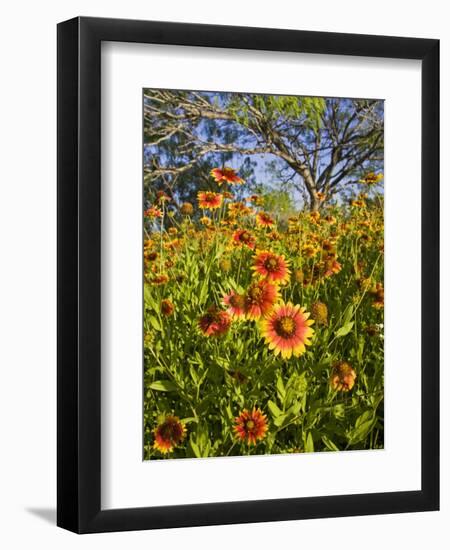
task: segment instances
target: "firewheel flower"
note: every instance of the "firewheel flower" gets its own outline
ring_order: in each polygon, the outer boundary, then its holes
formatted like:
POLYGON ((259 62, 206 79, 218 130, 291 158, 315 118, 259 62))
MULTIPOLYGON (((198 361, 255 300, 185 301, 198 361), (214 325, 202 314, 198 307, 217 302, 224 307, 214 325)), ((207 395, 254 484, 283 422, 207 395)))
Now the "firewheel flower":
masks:
POLYGON ((250 319, 258 319, 266 315, 270 312, 278 298, 278 289, 275 285, 263 280, 252 284, 247 290, 244 297, 244 307, 246 316, 250 319))
POLYGON ((349 363, 344 361, 340 361, 333 365, 330 380, 330 384, 333 389, 338 391, 342 391, 346 392, 351 390, 355 383, 356 377, 356 373, 349 363))
POLYGON ((290 273, 287 260, 282 255, 278 255, 269 251, 261 251, 256 255, 252 269, 265 278, 270 281, 282 284, 286 283, 289 279, 290 273))
POLYGON ((369 186, 374 185, 375 185, 383 179, 383 175, 382 173, 376 174, 374 172, 370 172, 367 174, 359 180, 359 183, 365 184, 369 186))
POLYGON ((315 301, 311 306, 311 317, 318 325, 322 325, 327 326, 328 324, 328 309, 325 303, 319 301, 315 301))
POLYGON ((220 186, 223 183, 228 183, 232 185, 236 185, 243 184, 244 180, 238 176, 236 171, 232 168, 228 167, 222 168, 215 168, 209 173, 220 186))
POLYGON ((235 420, 234 432, 236 437, 242 441, 244 441, 249 445, 256 445, 257 441, 264 439, 268 430, 268 423, 266 415, 261 410, 254 407, 252 411, 244 409, 235 420))
POLYGON ((384 289, 382 284, 381 283, 377 283, 375 287, 370 292, 373 298, 372 307, 376 308, 377 309, 382 309, 384 306, 384 289))
POLYGON ((215 306, 211 306, 204 315, 201 316, 198 322, 198 325, 202 333, 206 336, 213 336, 217 337, 221 336, 227 332, 231 323, 231 319, 229 315, 226 311, 220 310, 215 306))
POLYGON ((311 327, 315 320, 309 319, 310 313, 306 312, 304 307, 290 303, 282 303, 275 305, 273 309, 260 323, 260 327, 261 333, 269 347, 277 355, 281 353, 282 357, 288 359, 293 355, 297 357, 304 353, 306 350, 305 346, 311 345, 311 339, 315 331, 311 327))
POLYGON ((255 249, 256 239, 250 231, 243 229, 234 232, 232 239, 234 245, 239 246, 246 246, 251 249, 255 249))
POLYGON ((232 317, 237 318, 241 318, 245 317, 245 296, 239 294, 232 290, 229 294, 225 295, 223 299, 223 304, 229 308, 225 311, 232 317))
POLYGON ((197 197, 199 204, 200 208, 205 209, 216 209, 221 207, 223 199, 222 194, 208 191, 203 192, 198 192, 197 197))
POLYGON ((154 440, 153 448, 164 454, 171 452, 178 445, 183 441, 186 433, 186 429, 184 425, 177 416, 167 415, 163 421, 153 430, 154 440))
POLYGON ((264 212, 258 212, 256 216, 256 222, 258 226, 263 227, 272 227, 275 223, 275 222, 272 217, 268 214, 264 212))
POLYGON ((154 206, 151 206, 151 207, 144 211, 144 217, 151 219, 160 218, 162 217, 162 211, 158 208, 154 206))
POLYGON ((172 315, 175 309, 174 305, 170 299, 163 299, 161 302, 161 313, 167 317, 172 315))

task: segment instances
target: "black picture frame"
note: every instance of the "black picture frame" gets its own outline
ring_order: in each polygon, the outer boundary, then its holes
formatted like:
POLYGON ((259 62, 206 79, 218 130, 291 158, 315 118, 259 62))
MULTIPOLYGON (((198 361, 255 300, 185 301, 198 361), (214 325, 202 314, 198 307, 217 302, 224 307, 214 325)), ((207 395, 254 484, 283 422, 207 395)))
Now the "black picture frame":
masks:
POLYGON ((57 469, 57 525, 77 533, 85 533, 239 523, 439 510, 439 44, 439 40, 207 25, 78 17, 58 24, 58 128, 58 284, 57 469), (313 497, 107 510, 101 510, 101 423, 100 406, 101 384, 101 309, 100 155, 101 99, 100 80, 101 68, 100 53, 102 41, 145 43, 391 58, 422 60, 422 269, 421 446, 421 491, 414 491, 313 497))

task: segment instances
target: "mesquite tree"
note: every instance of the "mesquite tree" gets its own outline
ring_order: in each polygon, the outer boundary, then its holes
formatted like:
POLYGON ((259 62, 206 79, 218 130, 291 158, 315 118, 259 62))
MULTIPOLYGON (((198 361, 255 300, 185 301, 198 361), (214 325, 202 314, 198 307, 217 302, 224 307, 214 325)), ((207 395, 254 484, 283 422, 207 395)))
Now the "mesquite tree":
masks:
POLYGON ((253 172, 252 160, 261 155, 269 155, 273 158, 272 169, 281 185, 289 183, 302 195, 312 211, 316 210, 339 193, 357 182, 364 172, 382 169, 384 140, 384 104, 378 100, 323 98, 263 95, 244 93, 220 93, 145 89, 144 94, 144 182, 157 188, 168 187, 174 195, 182 195, 195 187, 193 182, 207 181, 210 167, 239 158, 239 166, 249 177, 253 172))

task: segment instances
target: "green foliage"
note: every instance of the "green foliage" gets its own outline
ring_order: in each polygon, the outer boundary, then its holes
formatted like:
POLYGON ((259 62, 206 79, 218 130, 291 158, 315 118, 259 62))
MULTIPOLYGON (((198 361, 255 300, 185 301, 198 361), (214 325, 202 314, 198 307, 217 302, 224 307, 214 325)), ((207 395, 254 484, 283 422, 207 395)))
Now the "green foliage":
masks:
MULTIPOLYGON (((224 208, 211 215, 211 225, 207 228, 195 220, 179 216, 171 219, 172 235, 164 228, 145 237, 158 255, 156 260, 146 263, 144 295, 144 453, 146 459, 196 457, 298 452, 331 452, 362 449, 378 449, 384 446, 383 375, 384 347, 382 335, 383 309, 374 307, 374 288, 383 281, 383 211, 375 200, 368 208, 335 207, 327 212, 328 218, 313 219, 306 213, 295 212, 295 219, 276 227, 279 238, 272 240, 271 231, 256 227, 254 214, 241 217, 230 226, 224 208), (289 282, 279 288, 282 300, 303 306, 310 312, 313 302, 324 302, 328 308, 328 324, 316 325, 312 344, 303 356, 284 359, 274 354, 262 338, 258 323, 251 320, 236 320, 221 337, 207 337, 199 328, 199 319, 212 304, 222 309, 223 296, 233 290, 242 294, 256 277, 252 268, 255 251, 249 248, 232 246, 232 234, 237 227, 245 228, 256 236, 257 249, 269 249, 289 260, 291 275, 289 282), (257 407, 266 414, 269 428, 265 437, 253 447, 235 438, 235 419, 242 411, 257 407), (167 455, 162 455, 154 446, 154 430, 166 415, 176 415, 186 427, 186 438, 167 455), (356 384, 350 391, 342 391, 331 384, 334 364, 347 361, 356 373, 356 384), (328 275, 320 267, 328 258, 330 241, 340 268, 328 275), (165 316, 160 309, 163 299, 173 302, 173 313, 165 316), (169 278, 165 284, 153 284, 151 279, 162 271, 169 278), (314 246, 314 255, 306 254, 307 246, 314 246), (223 259, 229 260, 227 270, 221 268, 223 259), (296 278, 300 270, 304 277, 296 278)), ((274 194, 273 211, 281 210, 280 194, 274 194)), ((265 196, 265 207, 270 207, 270 197, 265 196)))

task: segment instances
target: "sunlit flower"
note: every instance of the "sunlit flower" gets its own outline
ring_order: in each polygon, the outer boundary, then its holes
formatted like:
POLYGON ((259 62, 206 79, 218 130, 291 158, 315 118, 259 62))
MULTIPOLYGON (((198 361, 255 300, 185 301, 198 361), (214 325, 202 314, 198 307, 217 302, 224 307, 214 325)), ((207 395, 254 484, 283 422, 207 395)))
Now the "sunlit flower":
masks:
POLYGON ((248 200, 256 206, 263 206, 264 202, 264 198, 259 195, 258 195, 254 194, 256 195, 252 195, 246 200, 248 200))
POLYGON ((303 246, 302 251, 305 257, 310 258, 314 257, 319 251, 318 247, 314 245, 309 243, 305 243, 303 246))
POLYGON ((181 239, 177 238, 174 239, 173 239, 164 243, 164 248, 167 250, 174 250, 180 248, 183 243, 183 242, 181 239))
POLYGON ((236 230, 232 236, 233 244, 239 246, 246 246, 251 249, 255 249, 256 240, 253 234, 249 231, 244 229, 236 230))
POLYGON ((174 310, 174 305, 170 299, 163 299, 161 302, 161 313, 166 316, 169 316, 173 314, 174 310))
POLYGON ((211 306, 204 315, 201 316, 198 322, 198 325, 202 333, 206 336, 214 336, 219 337, 227 332, 231 323, 231 319, 227 311, 219 310, 216 306, 211 306))
POLYGON ((340 361, 333 365, 330 380, 330 384, 333 389, 338 391, 342 391, 346 392, 351 390, 355 383, 356 377, 356 373, 349 363, 344 361, 340 361))
POLYGON ((245 306, 246 304, 244 295, 239 294, 234 291, 232 291, 223 297, 223 304, 229 308, 225 311, 232 317, 236 318, 240 318, 245 317, 245 306))
POLYGON ((337 219, 332 215, 328 215, 323 218, 328 224, 333 225, 337 223, 337 219))
POLYGON ((342 265, 333 257, 331 257, 326 260, 325 265, 325 270, 324 275, 325 277, 329 277, 340 272, 342 268, 342 265))
POLYGON ((365 184, 369 186, 375 185, 383 179, 383 175, 382 173, 376 174, 374 172, 370 172, 367 174, 359 180, 359 183, 365 184))
POLYGON ((199 220, 201 224, 207 226, 205 227, 209 227, 210 226, 212 222, 211 218, 207 217, 208 216, 205 216, 201 217, 200 220, 199 220))
POLYGON ((161 218, 162 216, 162 211, 158 208, 154 206, 151 206, 151 207, 144 211, 144 217, 148 218, 149 219, 161 218))
POLYGON ((254 266, 252 267, 256 272, 270 281, 282 284, 287 282, 289 280, 290 272, 288 268, 288 263, 284 256, 273 253, 269 251, 261 251, 256 256, 254 260, 254 266))
POLYGON ((320 201, 324 201, 326 198, 326 194, 322 192, 316 192, 315 194, 316 198, 320 201))
POLYGON ((322 243, 322 249, 327 252, 331 252, 335 253, 334 243, 327 239, 325 239, 322 243))
POLYGON ((254 407, 252 411, 242 410, 238 417, 236 417, 234 429, 236 437, 242 441, 244 441, 249 445, 256 445, 257 441, 264 439, 268 430, 268 423, 266 415, 261 410, 254 407))
POLYGON ((306 350, 305 346, 311 345, 311 341, 314 331, 311 326, 314 322, 304 307, 290 303, 282 303, 275 305, 271 312, 260 322, 261 334, 269 345, 269 349, 274 350, 275 355, 281 354, 282 357, 288 359, 293 355, 297 357, 304 353, 306 350))
POLYGON ((328 310, 327 305, 322 302, 318 301, 311 304, 311 317, 318 325, 322 325, 326 326, 328 323, 328 310))
POLYGON ((146 249, 144 251, 144 259, 151 262, 156 260, 158 256, 158 252, 146 249))
POLYGON ((247 206, 242 202, 234 202, 228 204, 228 213, 231 218, 234 218, 240 216, 246 216, 250 215, 253 211, 247 206))
POLYGON ((183 214, 181 215, 187 216, 192 215, 194 211, 194 209, 193 205, 189 202, 184 202, 186 203, 183 203, 180 209, 180 212, 183 214))
POLYGON ((303 270, 299 269, 295 269, 297 270, 294 270, 293 275, 296 282, 302 284, 304 281, 304 274, 303 270))
POLYGON ((155 440, 153 446, 157 450, 164 454, 171 452, 177 446, 182 442, 186 434, 186 429, 184 425, 177 416, 167 415, 165 418, 153 431, 155 440))
POLYGON ((219 263, 220 270, 226 273, 230 271, 232 267, 232 263, 230 259, 228 258, 222 258, 219 263))
POLYGON ((352 200, 351 202, 351 206, 358 208, 363 208, 367 205, 366 204, 364 200, 356 199, 358 200, 352 200))
POLYGON ((264 212, 258 212, 256 215, 256 224, 262 227, 269 227, 274 226, 275 222, 272 217, 268 214, 264 212))
POLYGON ((222 168, 214 168, 210 173, 219 186, 223 183, 228 183, 234 185, 243 184, 244 180, 238 176, 236 171, 232 168, 228 167, 222 168))
POLYGON ((168 195, 163 191, 158 191, 156 194, 156 201, 158 204, 162 204, 171 200, 170 196, 168 195))
POLYGON ((377 309, 382 309, 384 306, 384 289, 382 284, 381 283, 377 283, 374 289, 371 290, 371 294, 373 298, 372 306, 377 309))
POLYGON ((275 303, 278 298, 278 290, 277 286, 266 281, 262 280, 254 283, 248 288, 244 296, 245 304, 244 305, 246 316, 251 319, 257 319, 266 315, 270 312, 275 303))
POLYGON ((208 191, 198 192, 197 196, 200 208, 205 209, 216 209, 221 207, 223 200, 223 196, 219 193, 208 191))
POLYGON ((164 274, 160 274, 153 277, 150 282, 155 285, 157 286, 166 284, 169 280, 169 279, 168 275, 164 274))
POLYGON ((279 232, 275 230, 273 230, 266 235, 269 240, 273 241, 277 241, 281 239, 281 236, 279 232))
POLYGON ((319 211, 314 211, 310 213, 310 219, 312 222, 317 224, 319 221, 321 216, 319 211))

